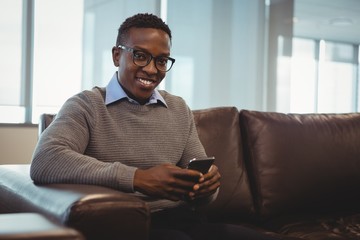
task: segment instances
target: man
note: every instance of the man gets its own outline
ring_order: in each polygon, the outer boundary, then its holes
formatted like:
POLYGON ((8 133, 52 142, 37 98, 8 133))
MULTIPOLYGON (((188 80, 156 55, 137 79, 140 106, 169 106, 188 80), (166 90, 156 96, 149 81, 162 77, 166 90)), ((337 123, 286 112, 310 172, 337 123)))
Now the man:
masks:
POLYGON ((159 18, 151 14, 138 14, 127 19, 119 28, 116 46, 112 48, 113 63, 118 69, 105 89, 96 87, 90 91, 84 91, 67 100, 53 122, 42 134, 34 153, 31 168, 31 177, 37 183, 72 183, 101 185, 134 194, 147 202, 151 209, 153 228, 152 239, 171 238, 190 239, 192 228, 203 221, 192 209, 200 204, 207 204, 215 199, 220 185, 220 175, 216 166, 212 165, 208 173, 202 174, 198 171, 186 169, 189 159, 207 157, 204 149, 199 140, 191 111, 181 98, 156 89, 176 60, 170 57, 171 32, 168 26, 159 18), (189 217, 193 223, 190 228, 185 226, 189 217), (177 221, 169 224, 169 216, 177 221))

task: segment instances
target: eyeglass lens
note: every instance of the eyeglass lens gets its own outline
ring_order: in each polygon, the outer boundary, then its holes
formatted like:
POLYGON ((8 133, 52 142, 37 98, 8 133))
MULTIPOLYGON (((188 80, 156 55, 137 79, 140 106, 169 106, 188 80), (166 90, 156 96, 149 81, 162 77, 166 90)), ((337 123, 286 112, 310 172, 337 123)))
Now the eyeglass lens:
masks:
POLYGON ((156 69, 157 68, 160 71, 169 71, 173 64, 173 62, 168 58, 163 56, 155 57, 145 52, 139 51, 134 51, 133 54, 133 60, 134 64, 135 64, 142 67, 147 66, 151 61, 154 57, 156 69))

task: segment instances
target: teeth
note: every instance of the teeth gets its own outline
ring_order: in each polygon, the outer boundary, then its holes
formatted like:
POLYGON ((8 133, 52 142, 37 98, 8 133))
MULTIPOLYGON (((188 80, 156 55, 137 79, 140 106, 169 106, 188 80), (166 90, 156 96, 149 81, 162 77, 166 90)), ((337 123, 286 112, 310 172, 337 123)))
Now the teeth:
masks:
POLYGON ((152 81, 141 79, 139 79, 140 82, 146 85, 149 85, 153 83, 152 81))

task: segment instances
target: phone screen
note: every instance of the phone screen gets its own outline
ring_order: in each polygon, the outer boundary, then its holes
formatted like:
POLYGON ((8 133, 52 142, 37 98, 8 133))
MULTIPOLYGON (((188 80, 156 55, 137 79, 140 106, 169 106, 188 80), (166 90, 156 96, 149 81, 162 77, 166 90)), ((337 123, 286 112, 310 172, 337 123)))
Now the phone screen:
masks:
POLYGON ((209 157, 207 158, 203 158, 199 159, 195 158, 191 160, 190 161, 187 168, 189 169, 196 170, 204 174, 206 174, 209 170, 211 166, 214 162, 215 158, 213 157, 209 157))

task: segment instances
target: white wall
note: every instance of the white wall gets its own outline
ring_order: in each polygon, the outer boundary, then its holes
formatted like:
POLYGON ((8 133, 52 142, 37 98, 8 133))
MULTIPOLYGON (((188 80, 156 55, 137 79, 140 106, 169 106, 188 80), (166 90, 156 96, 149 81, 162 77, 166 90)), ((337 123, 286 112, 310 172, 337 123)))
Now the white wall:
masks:
POLYGON ((37 125, 31 126, 20 126, 22 127, 10 126, 5 125, 0 127, 0 164, 19 164, 30 163, 32 154, 34 149, 37 142, 37 136, 38 132, 37 125))

